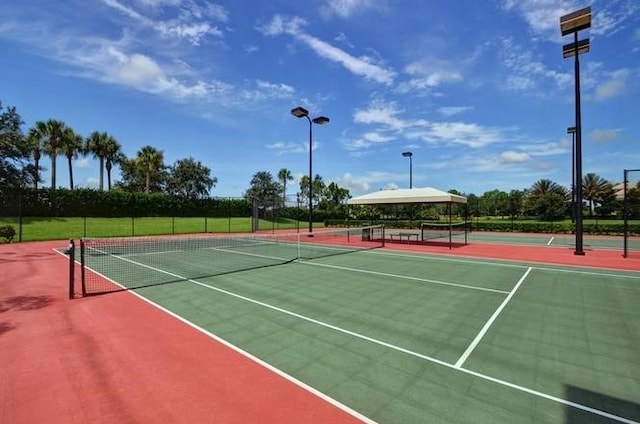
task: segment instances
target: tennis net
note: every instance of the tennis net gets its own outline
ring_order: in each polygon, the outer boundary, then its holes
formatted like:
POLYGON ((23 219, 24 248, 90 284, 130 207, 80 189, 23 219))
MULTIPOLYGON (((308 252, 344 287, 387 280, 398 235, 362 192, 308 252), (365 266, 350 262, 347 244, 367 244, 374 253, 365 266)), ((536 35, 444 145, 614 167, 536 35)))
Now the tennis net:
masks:
POLYGON ((421 223, 421 240, 427 240, 448 239, 452 236, 457 236, 467 234, 469 227, 467 222, 457 222, 453 223, 421 223))
POLYGON ((313 233, 292 233, 225 235, 147 237, 84 239, 80 241, 81 288, 83 296, 171 283, 209 277, 288 263, 300 260, 309 260, 364 250, 384 247, 384 226, 364 227, 317 231, 313 233))

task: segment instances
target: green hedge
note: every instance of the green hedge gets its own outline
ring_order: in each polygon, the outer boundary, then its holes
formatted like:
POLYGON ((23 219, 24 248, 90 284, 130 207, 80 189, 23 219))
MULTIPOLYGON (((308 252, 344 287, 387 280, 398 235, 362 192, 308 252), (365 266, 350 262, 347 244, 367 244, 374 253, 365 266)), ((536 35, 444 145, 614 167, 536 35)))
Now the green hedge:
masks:
POLYGON ((120 190, 102 191, 91 189, 78 189, 74 190, 60 189, 54 191, 47 189, 34 190, 25 188, 21 193, 14 191, 2 191, 0 198, 0 216, 49 217, 167 217, 175 216, 186 217, 251 217, 251 205, 247 200, 240 198, 220 198, 192 199, 170 196, 158 193, 133 193, 120 190))

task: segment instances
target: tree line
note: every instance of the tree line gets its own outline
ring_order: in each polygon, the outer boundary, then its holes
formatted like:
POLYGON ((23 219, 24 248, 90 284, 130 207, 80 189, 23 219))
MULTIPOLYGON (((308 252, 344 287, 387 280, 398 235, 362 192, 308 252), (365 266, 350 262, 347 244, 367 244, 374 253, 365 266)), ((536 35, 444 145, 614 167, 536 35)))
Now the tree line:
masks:
MULTIPOLYGON (((149 145, 142 147, 132 159, 123 154, 121 145, 114 136, 106 132, 94 131, 85 138, 62 121, 52 119, 37 122, 25 132, 22 131, 23 122, 15 107, 4 108, 0 101, 0 188, 33 188, 37 192, 41 177, 43 155, 51 159, 51 190, 56 191, 57 159, 62 155, 67 161, 70 189, 74 190, 73 161, 81 155, 93 157, 99 161, 99 179, 98 190, 104 191, 105 175, 107 190, 117 189, 127 192, 158 193, 195 199, 208 198, 218 179, 212 176, 209 168, 193 158, 179 159, 172 165, 165 165, 163 152, 149 145), (119 166, 121 179, 112 184, 112 169, 119 166)), ((466 193, 453 189, 449 192, 466 196, 468 201, 466 213, 471 216, 533 216, 551 220, 575 215, 572 205, 572 190, 547 179, 541 179, 527 189, 507 192, 498 190, 488 191, 479 196, 473 193, 466 193)), ((309 194, 309 176, 301 177, 295 199, 287 198, 287 185, 294 179, 290 170, 282 167, 275 178, 269 171, 258 171, 253 176, 242 198, 269 208, 295 207, 306 208, 311 198, 315 210, 333 213, 346 210, 346 202, 351 196, 350 191, 333 182, 326 184, 319 174, 314 175, 309 194)), ((622 204, 616 197, 613 183, 593 173, 583 176, 580 187, 590 216, 621 216, 622 204)), ((631 217, 640 217, 640 182, 631 186, 628 195, 632 206, 631 217)), ((424 215, 432 215, 438 212, 427 206, 418 209, 424 215)))
POLYGON ((69 189, 74 190, 73 160, 81 156, 91 156, 99 161, 99 190, 104 190, 105 172, 106 170, 107 190, 112 190, 112 171, 114 166, 120 166, 122 179, 114 184, 115 188, 131 192, 162 193, 193 198, 203 198, 208 196, 211 189, 217 182, 217 178, 211 176, 211 170, 200 162, 192 158, 181 159, 169 166, 164 163, 163 152, 149 145, 142 147, 132 159, 125 156, 121 145, 113 135, 103 131, 93 131, 85 138, 63 121, 52 119, 37 122, 25 132, 22 131, 23 122, 15 107, 4 108, 0 101, 0 181, 4 187, 38 188, 43 181, 41 174, 45 169, 42 165, 43 156, 51 159, 51 191, 58 189, 57 178, 58 157, 66 157, 69 179, 69 189))

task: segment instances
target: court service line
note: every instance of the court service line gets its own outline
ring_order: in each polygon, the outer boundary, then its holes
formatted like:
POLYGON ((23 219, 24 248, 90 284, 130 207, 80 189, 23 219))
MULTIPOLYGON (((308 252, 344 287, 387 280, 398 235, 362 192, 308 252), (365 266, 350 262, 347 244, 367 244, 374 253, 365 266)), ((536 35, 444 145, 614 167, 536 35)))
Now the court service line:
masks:
MULTIPOLYGON (((314 324, 400 352, 485 380, 519 391, 613 420, 627 424, 640 424, 640 423, 614 414, 561 398, 470 370, 456 366, 447 362, 358 333, 321 321, 272 305, 201 282, 125 258, 119 259, 181 279, 211 290, 231 296, 314 324)), ((182 321, 221 342, 272 370, 278 374, 303 387, 309 388, 311 392, 331 402, 337 406, 342 405, 345 411, 364 418, 369 422, 372 421, 357 412, 300 381, 234 345, 181 317, 159 306, 163 310, 168 312, 182 321)), ((135 292, 134 294, 154 305, 158 305, 135 292)))
POLYGON ((472 342, 454 365, 457 368, 461 368, 464 363, 482 339, 493 323, 514 295, 531 271, 532 267, 529 267, 514 287, 509 294, 494 312, 481 329, 472 342))
MULTIPOLYGON (((350 271, 375 275, 422 282, 441 285, 451 286, 461 288, 504 294, 509 294, 509 291, 462 284, 429 279, 380 272, 347 267, 320 263, 306 260, 298 261, 298 263, 306 265, 322 267, 350 271)), ((235 251, 222 248, 211 248, 216 250, 230 253, 269 259, 281 260, 285 261, 286 259, 282 258, 256 254, 252 253, 235 251)))
POLYGON ((344 270, 380 276, 390 277, 434 284, 450 286, 461 288, 505 294, 509 294, 510 292, 503 290, 463 284, 442 281, 401 275, 354 268, 320 263, 316 262, 302 261, 301 264, 344 270))
POLYGON ((553 235, 548 242, 547 245, 548 246, 550 246, 551 245, 555 238, 553 235))

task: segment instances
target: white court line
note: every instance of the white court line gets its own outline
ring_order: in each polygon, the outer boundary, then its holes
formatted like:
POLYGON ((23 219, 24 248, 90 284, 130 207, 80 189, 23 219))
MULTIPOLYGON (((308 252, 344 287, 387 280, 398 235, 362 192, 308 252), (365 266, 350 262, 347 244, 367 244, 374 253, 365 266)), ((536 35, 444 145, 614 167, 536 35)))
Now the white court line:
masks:
MULTIPOLYGON (((219 292, 305 321, 345 334, 412 356, 488 381, 519 391, 613 420, 627 424, 640 424, 635 421, 584 405, 499 379, 492 377, 448 363, 438 359, 348 330, 272 305, 194 280, 185 278, 179 275, 124 258, 119 259, 181 279, 211 290, 219 292)), ((298 385, 309 390, 313 393, 351 414, 368 422, 372 421, 346 406, 300 381, 243 350, 236 346, 160 306, 136 293, 132 293, 205 334, 222 343, 298 385)))
POLYGON ((514 295, 520 286, 532 270, 530 266, 508 295, 487 321, 472 342, 458 360, 455 365, 456 368, 461 368, 468 357, 473 351, 482 339, 495 320, 505 307, 514 295))
MULTIPOLYGON (((640 279, 640 271, 625 269, 617 270, 619 274, 589 270, 588 267, 583 267, 572 265, 565 265, 559 264, 555 266, 544 266, 529 264, 525 261, 499 262, 492 261, 485 258, 475 258, 469 257, 465 259, 439 255, 435 254, 408 254, 404 253, 375 250, 359 252, 368 255, 377 255, 397 257, 426 260, 491 266, 513 268, 526 268, 530 267, 537 270, 541 270, 568 273, 630 279, 640 279)), ((612 271, 610 268, 606 270, 612 271)))
POLYGON ((554 235, 553 237, 551 237, 547 244, 547 246, 550 246, 554 240, 555 239, 554 235))
POLYGON ((510 292, 503 290, 482 287, 442 281, 402 275, 366 270, 341 266, 318 263, 319 262, 311 262, 303 261, 302 264, 307 265, 331 268, 375 275, 422 282, 441 285, 451 286, 461 288, 505 294, 509 294, 510 292))

